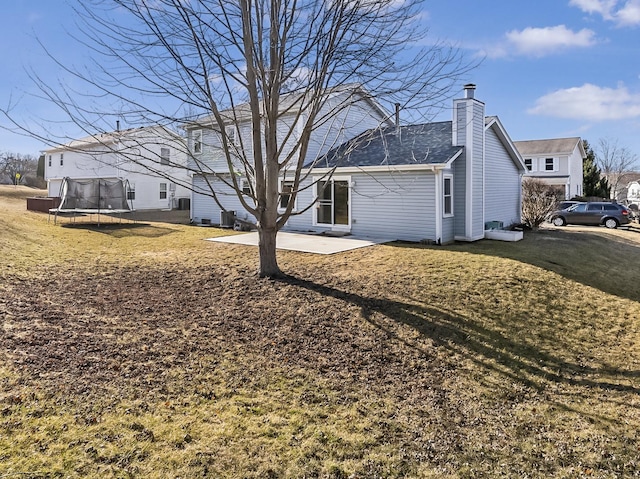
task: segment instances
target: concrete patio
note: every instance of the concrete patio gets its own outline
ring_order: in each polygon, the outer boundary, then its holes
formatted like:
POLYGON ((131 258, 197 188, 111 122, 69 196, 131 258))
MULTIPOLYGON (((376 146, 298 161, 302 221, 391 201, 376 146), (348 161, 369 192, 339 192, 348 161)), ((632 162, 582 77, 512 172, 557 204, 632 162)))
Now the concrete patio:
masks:
MULTIPOLYGON (((375 245, 390 241, 389 239, 373 238, 363 238, 352 236, 337 237, 314 234, 310 234, 279 232, 277 236, 276 246, 278 249, 295 251, 328 255, 375 245)), ((210 241, 224 243, 254 246, 258 245, 258 232, 251 232, 249 233, 232 235, 206 239, 210 241)))

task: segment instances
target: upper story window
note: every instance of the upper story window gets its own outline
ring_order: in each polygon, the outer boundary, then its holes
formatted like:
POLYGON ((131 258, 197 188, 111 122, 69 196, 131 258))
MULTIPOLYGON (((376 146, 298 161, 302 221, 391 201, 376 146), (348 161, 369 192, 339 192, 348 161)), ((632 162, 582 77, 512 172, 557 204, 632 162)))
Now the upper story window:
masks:
POLYGON ((62 152, 60 155, 60 166, 63 166, 64 157, 62 152))
POLYGON ((160 153, 160 161, 162 165, 169 165, 170 161, 169 162, 170 156, 170 149, 168 148, 161 148, 160 153))
POLYGON ((524 160, 526 168, 528 171, 532 171, 533 165, 533 160, 530 158, 525 158, 524 160))
POLYGON ((237 130, 235 126, 226 126, 225 131, 229 145, 237 145, 238 143, 238 137, 237 130))
POLYGON ((194 154, 198 154, 202 153, 202 130, 195 130, 193 133, 193 138, 192 151, 194 154))
POLYGON ((554 158, 545 158, 545 171, 555 171, 555 163, 554 158))

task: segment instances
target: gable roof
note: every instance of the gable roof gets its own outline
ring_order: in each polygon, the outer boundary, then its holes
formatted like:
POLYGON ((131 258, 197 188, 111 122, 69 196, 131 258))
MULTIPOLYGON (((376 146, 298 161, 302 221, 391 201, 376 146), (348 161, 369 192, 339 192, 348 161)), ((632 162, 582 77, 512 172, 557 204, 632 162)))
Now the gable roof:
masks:
POLYGON ((96 147, 107 146, 129 139, 136 139, 142 142, 148 143, 157 141, 161 139, 176 141, 182 141, 181 137, 167 128, 159 125, 140 127, 93 134, 79 139, 72 140, 66 143, 55 146, 44 151, 45 155, 60 151, 84 150, 96 147))
POLYGON ((342 144, 326 154, 314 167, 354 167, 446 164, 460 154, 464 147, 452 145, 452 121, 402 126, 398 127, 394 126, 368 130, 355 138, 342 144))
POLYGON ((578 146, 583 159, 586 155, 580 137, 570 137, 568 138, 545 139, 537 140, 515 141, 514 144, 522 156, 566 155, 571 155, 578 146))
POLYGON ((510 157, 518 169, 523 173, 527 171, 523 157, 509 136, 501 122, 497 116, 489 116, 485 118, 485 129, 492 129, 504 147, 506 152, 510 157))
MULTIPOLYGON (((323 92, 324 98, 327 100, 336 95, 344 93, 348 94, 350 99, 350 103, 361 102, 366 103, 386 121, 390 118, 390 115, 366 89, 361 85, 357 83, 352 83, 328 88, 323 92)), ((279 101, 279 115, 283 115, 299 111, 301 107, 307 108, 309 105, 309 98, 315 93, 307 90, 300 90, 281 94, 279 101)), ((230 108, 220 111, 220 114, 225 123, 230 125, 237 122, 248 121, 252 118, 251 106, 249 102, 245 102, 237 104, 230 108)), ((212 127, 216 128, 218 124, 213 114, 208 114, 185 123, 184 128, 187 130, 204 127, 212 127)), ((260 98, 259 107, 261 117, 263 114, 264 104, 260 98)))

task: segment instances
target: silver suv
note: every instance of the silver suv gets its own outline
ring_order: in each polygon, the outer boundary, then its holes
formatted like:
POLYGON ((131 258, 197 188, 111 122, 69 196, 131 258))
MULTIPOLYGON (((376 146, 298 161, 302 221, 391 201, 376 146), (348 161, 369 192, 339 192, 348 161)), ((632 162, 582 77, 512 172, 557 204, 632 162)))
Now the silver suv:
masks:
POLYGON ((625 225, 629 223, 630 213, 628 209, 620 204, 607 202, 587 202, 585 203, 578 203, 564 210, 558 210, 553 212, 550 216, 550 221, 556 226, 563 226, 568 224, 579 225, 603 225, 609 228, 616 228, 621 225, 625 225))

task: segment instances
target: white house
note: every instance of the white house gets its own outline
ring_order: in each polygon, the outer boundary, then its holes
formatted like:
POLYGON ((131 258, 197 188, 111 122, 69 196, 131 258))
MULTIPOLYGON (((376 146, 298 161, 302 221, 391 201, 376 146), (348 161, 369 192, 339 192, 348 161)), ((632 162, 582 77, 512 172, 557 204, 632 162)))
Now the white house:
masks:
MULTIPOLYGON (((350 128, 351 138, 328 151, 314 163, 309 176, 301 186, 293 207, 297 214, 290 217, 283 230, 323 232, 330 231, 397 240, 422 241, 446 243, 456 240, 473 241, 484 238, 487 223, 507 226, 521 221, 521 180, 526 168, 522 159, 498 118, 485 116, 485 104, 474 98, 475 85, 466 85, 464 98, 454 100, 453 121, 403 126, 390 124, 369 104, 369 113, 361 106, 355 118, 342 118, 340 122, 359 126, 350 128), (334 172, 330 179, 324 175, 334 172)), ((195 201, 195 220, 210 218, 213 223, 222 210, 212 202, 195 201)), ((245 214, 232 193, 219 198, 226 210, 234 210, 240 218, 245 214)), ((284 208, 290 200, 286 188, 290 178, 282 178, 281 203, 284 208)), ((315 155, 325 152, 320 148, 309 158, 316 160, 315 155)))
POLYGON ((583 161, 586 157, 582 140, 578 137, 520 141, 513 142, 524 159, 527 170, 525 177, 535 178, 557 188, 560 196, 565 199, 569 199, 575 196, 583 196, 583 161))
POLYGON ((120 178, 128 181, 127 198, 134 209, 169 209, 178 207, 179 198, 190 199, 190 176, 186 169, 186 148, 183 138, 160 126, 129 129, 91 135, 45 151, 45 177, 48 187, 48 196, 58 197, 64 178, 83 179, 106 178, 120 178))

